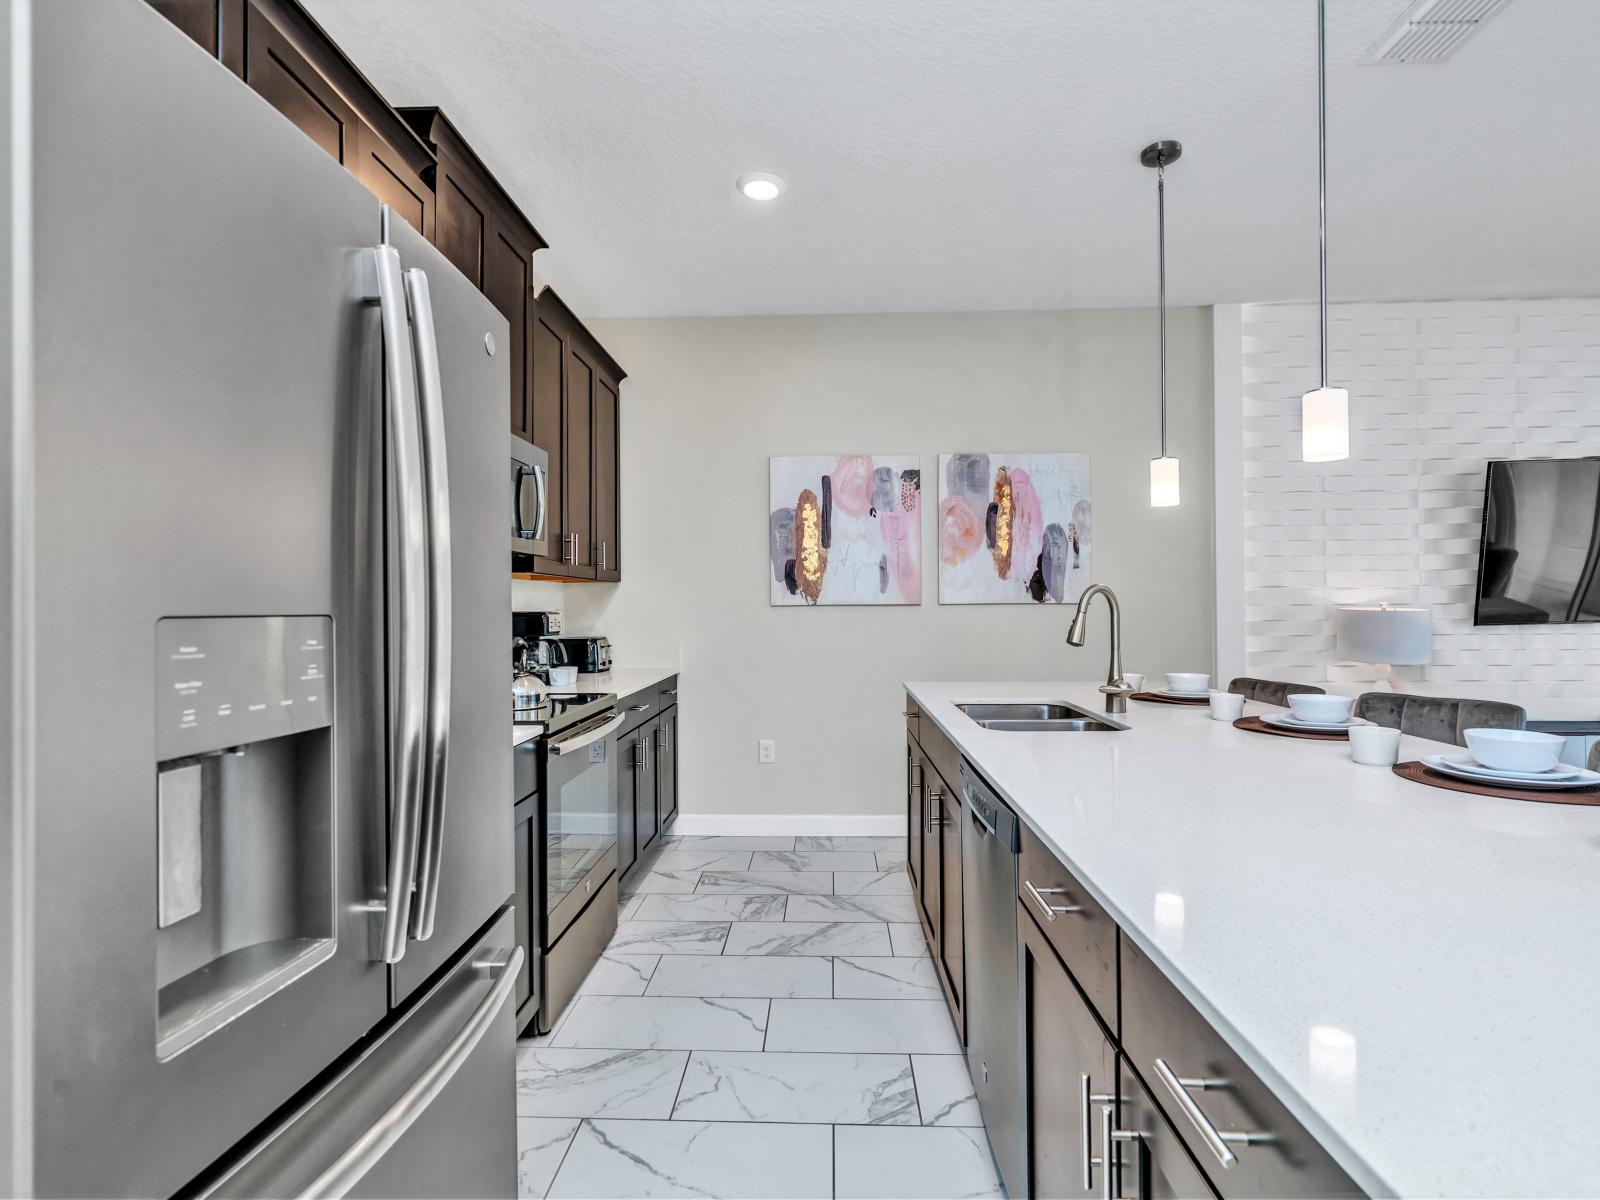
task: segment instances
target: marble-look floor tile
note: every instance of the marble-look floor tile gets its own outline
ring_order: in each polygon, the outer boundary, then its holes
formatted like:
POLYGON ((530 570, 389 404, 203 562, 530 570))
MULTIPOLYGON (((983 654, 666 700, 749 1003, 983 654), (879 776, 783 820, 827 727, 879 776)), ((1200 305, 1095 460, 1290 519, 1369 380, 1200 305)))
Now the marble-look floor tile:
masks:
POLYGON ((730 955, 886 955, 892 952, 886 928, 882 923, 838 922, 815 922, 753 923, 746 922, 732 924, 724 952, 730 955))
POLYGON ((901 870, 905 868, 907 860, 907 852, 903 849, 893 851, 880 851, 875 854, 876 867, 880 871, 901 870))
POLYGON ((911 957, 927 956, 929 952, 921 926, 917 923, 889 923, 889 929, 894 956, 911 957))
POLYGON ((635 893, 624 899, 620 899, 618 916, 619 922, 631 919, 646 897, 642 894, 635 893))
POLYGON ((621 885, 622 892, 628 896, 643 894, 689 894, 695 891, 702 873, 697 870, 678 871, 645 871, 634 876, 621 885))
POLYGON ((729 922, 654 921, 633 920, 620 924, 606 949, 609 954, 721 954, 729 928, 729 922))
MULTIPOLYGON (((767 999, 577 996, 552 1041, 552 1046, 630 1049, 679 1049, 762 1050, 770 1003, 767 999)), ((929 1052, 943 1052, 935 1047, 929 1052)))
POLYGON ((517 1118, 518 1172, 518 1200, 541 1200, 546 1195, 580 1122, 575 1119, 547 1118, 517 1118))
POLYGON ((794 851, 905 851, 906 838, 901 836, 800 836, 795 839, 794 851))
POLYGON ((667 842, 673 848, 700 850, 755 851, 793 851, 796 840, 794 836, 688 835, 672 835, 667 842))
POLYGON ((962 1051, 943 1000, 773 999, 765 1046, 768 1051, 861 1052, 937 1054, 958 1054, 962 1051))
POLYGON ((964 1055, 947 1055, 913 1055, 912 1060, 919 1102, 922 1125, 983 1128, 984 1126, 964 1055))
POLYGON ((660 958, 660 954, 641 954, 621 953, 608 950, 602 954, 578 989, 579 994, 626 995, 642 995, 660 958))
POLYGON ((636 920, 688 921, 783 921, 789 897, 784 895, 755 895, 712 893, 699 893, 691 895, 646 895, 633 915, 636 920))
POLYGON ((913 1125, 918 1123, 917 1097, 908 1058, 899 1054, 813 1054, 697 1052, 692 1055, 673 1112, 674 1119, 913 1125))
POLYGON ((669 845, 653 856, 647 864, 647 869, 666 871, 699 870, 749 870, 752 854, 750 850, 736 851, 709 849, 681 848, 676 845, 669 845))
POLYGON ((754 852, 749 869, 753 871, 771 871, 786 870, 798 872, 869 871, 877 869, 874 854, 870 852, 833 851, 779 852, 754 852))
POLYGON ((803 894, 825 895, 832 894, 832 872, 804 872, 777 870, 756 872, 720 872, 710 871, 700 874, 698 891, 702 893, 786 895, 803 894))
POLYGON ((912 892, 910 880, 903 867, 883 871, 861 872, 834 872, 834 895, 882 894, 911 896, 912 892))
POLYGON ((907 999, 938 1000, 942 995, 939 980, 930 957, 835 957, 833 998, 846 999, 907 999))
POLYGON ((835 1195, 850 1200, 942 1200, 946 1198, 1005 1197, 983 1130, 958 1128, 838 1126, 835 1131, 835 1195))
POLYGON ((832 967, 828 958, 797 956, 742 956, 724 955, 718 957, 696 956, 665 956, 646 994, 669 996, 770 997, 800 997, 825 998, 832 995, 832 967))
POLYGON ((585 1120, 579 1128, 549 1194, 555 1200, 618 1200, 633 1197, 727 1197, 748 1200, 811 1200, 833 1194, 832 1130, 828 1126, 783 1124, 585 1120))
POLYGON ((549 1047, 521 1056, 516 1067, 517 1115, 579 1118, 596 1116, 661 1119, 670 1116, 688 1055, 685 1051, 593 1049, 569 1049, 549 1047))
POLYGON ((908 895, 806 896, 789 896, 785 920, 796 921, 866 922, 873 921, 906 923, 916 921, 915 901, 908 895))

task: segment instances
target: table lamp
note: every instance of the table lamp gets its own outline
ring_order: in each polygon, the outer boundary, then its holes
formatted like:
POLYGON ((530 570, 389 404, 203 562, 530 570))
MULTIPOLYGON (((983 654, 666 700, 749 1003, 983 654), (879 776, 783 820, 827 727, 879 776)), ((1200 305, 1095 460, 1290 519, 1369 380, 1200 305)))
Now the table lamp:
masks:
POLYGON ((1426 608, 1381 605, 1373 607, 1346 607, 1338 609, 1336 615, 1336 653, 1339 660, 1375 664, 1379 683, 1389 688, 1393 665, 1421 665, 1430 663, 1432 658, 1432 633, 1431 610, 1426 608))

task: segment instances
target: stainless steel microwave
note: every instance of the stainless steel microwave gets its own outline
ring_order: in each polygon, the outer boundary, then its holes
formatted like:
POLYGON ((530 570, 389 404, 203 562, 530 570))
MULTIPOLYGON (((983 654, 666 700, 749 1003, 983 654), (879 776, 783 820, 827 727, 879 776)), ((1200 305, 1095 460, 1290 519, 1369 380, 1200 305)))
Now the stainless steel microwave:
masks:
POLYGON ((547 554, 548 470, 548 453, 517 436, 511 435, 512 554, 543 555, 547 554))

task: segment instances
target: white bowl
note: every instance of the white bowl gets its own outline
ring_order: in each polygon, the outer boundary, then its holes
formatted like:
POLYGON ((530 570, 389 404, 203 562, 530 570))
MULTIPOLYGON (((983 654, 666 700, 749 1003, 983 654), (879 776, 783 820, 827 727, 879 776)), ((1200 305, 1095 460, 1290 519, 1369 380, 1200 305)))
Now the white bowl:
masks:
POLYGON ((1197 695, 1207 692, 1210 680, 1210 675, 1195 673, 1169 673, 1165 675, 1168 690, 1197 695))
POLYGON ((1482 765, 1494 770, 1529 772, 1549 771, 1556 766, 1565 739, 1560 736, 1524 730, 1477 728, 1466 730, 1464 735, 1472 757, 1482 765))
POLYGON ((1349 720, 1354 699, 1343 696, 1306 693, 1302 694, 1292 694, 1287 697, 1287 703, 1294 716, 1304 721, 1334 723, 1349 720))

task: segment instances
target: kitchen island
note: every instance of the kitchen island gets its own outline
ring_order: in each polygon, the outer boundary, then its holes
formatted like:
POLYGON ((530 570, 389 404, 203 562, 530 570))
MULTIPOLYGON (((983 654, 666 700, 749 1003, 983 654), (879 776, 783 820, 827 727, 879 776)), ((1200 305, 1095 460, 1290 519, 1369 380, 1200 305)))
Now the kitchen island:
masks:
MULTIPOLYGON (((1055 856, 1121 931, 1121 1035, 1128 1044, 1141 1014, 1130 1008, 1128 962, 1149 962, 1362 1191, 1406 1195, 1592 1195, 1600 1193, 1600 1157, 1593 1152, 1593 1116, 1600 1103, 1600 808, 1499 800, 1428 788, 1349 761, 1347 744, 1262 736, 1210 720, 1207 709, 1132 702, 1115 732, 1014 732, 983 729, 955 706, 957 702, 1063 700, 1102 714, 1103 700, 1092 683, 907 683, 908 717, 970 764, 1022 821, 1026 832, 1055 856)), ((1229 1196, 1229 1170, 1195 1146, 1197 1127, 1142 1060, 1131 1063, 1220 1192, 1229 1196)), ((1438 744, 1406 737, 1401 759, 1439 750, 1438 744)), ((1241 1162, 1266 1150, 1231 1144, 1241 1162)), ((1102 1021, 1116 1034, 1116 1007, 1102 1021)))

